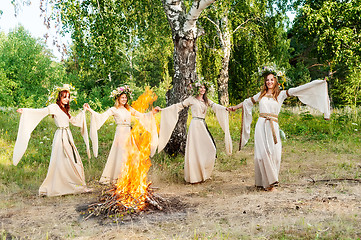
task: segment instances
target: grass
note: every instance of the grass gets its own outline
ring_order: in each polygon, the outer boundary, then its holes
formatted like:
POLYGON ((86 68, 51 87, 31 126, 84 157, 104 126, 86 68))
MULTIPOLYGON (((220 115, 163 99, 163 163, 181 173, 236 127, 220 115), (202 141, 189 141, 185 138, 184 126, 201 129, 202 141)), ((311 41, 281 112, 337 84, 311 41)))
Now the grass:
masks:
MULTIPOLYGON (((344 177, 359 178, 361 174, 360 162, 361 124, 361 118, 349 109, 335 109, 330 121, 324 121, 321 115, 316 115, 307 108, 287 108, 280 113, 279 120, 280 128, 286 133, 286 138, 283 142, 283 162, 282 167, 284 180, 291 182, 302 175, 313 174, 313 169, 319 169, 326 161, 303 162, 311 155, 318 158, 330 157, 326 162, 325 173, 318 173, 326 177, 344 177), (307 167, 300 170, 299 165, 307 167)), ((33 192, 37 189, 46 175, 51 152, 51 144, 56 127, 51 117, 46 117, 34 130, 27 150, 17 167, 12 165, 12 153, 17 134, 19 118, 19 114, 10 109, 0 111, 0 190, 5 191, 9 185, 18 185, 17 189, 33 192)), ((217 148, 217 155, 216 168, 220 171, 230 171, 246 166, 253 156, 245 156, 237 152, 238 147, 241 114, 237 112, 230 115, 230 127, 235 153, 231 156, 226 155, 224 151, 224 134, 217 121, 214 113, 209 111, 206 122, 216 142, 217 148)), ((89 160, 86 155, 85 145, 83 141, 78 128, 71 126, 71 130, 85 167, 87 182, 96 181, 100 176, 106 161, 114 136, 116 125, 110 117, 99 131, 99 157, 89 160)), ((154 155, 152 162, 151 175, 158 177, 160 181, 171 182, 183 182, 183 156, 170 157, 164 153, 154 155)), ((258 117, 258 112, 254 111, 251 136, 245 151, 253 151, 253 136, 254 126, 258 117)))
MULTIPOLYGON (((335 109, 330 121, 325 121, 322 116, 307 108, 286 108, 280 113, 279 120, 280 127, 285 133, 287 138, 281 142, 283 146, 280 179, 281 184, 300 184, 308 179, 361 178, 361 119, 359 115, 360 110, 342 109, 335 109)), ((0 194, 10 200, 0 202, 0 209, 6 209, 12 203, 10 195, 19 194, 25 197, 36 195, 40 186, 46 175, 50 158, 52 141, 56 127, 51 117, 46 117, 37 127, 32 134, 27 151, 17 166, 12 166, 12 153, 18 130, 19 115, 13 110, 0 110, 0 194)), ((352 216, 348 215, 317 222, 307 223, 307 219, 299 219, 293 223, 275 223, 277 227, 263 226, 259 231, 256 226, 254 232, 267 232, 267 239, 357 239, 360 235, 358 220, 359 216, 352 216)), ((224 153, 224 134, 219 125, 213 112, 209 112, 206 119, 207 124, 216 142, 217 148, 217 158, 215 168, 216 172, 234 172, 245 174, 252 174, 253 153, 254 148, 253 139, 254 126, 258 117, 258 111, 255 109, 251 131, 251 137, 244 150, 238 152, 238 145, 240 129, 241 112, 231 113, 230 118, 230 126, 234 152, 231 157, 224 153)), ((105 165, 109 151, 113 141, 116 125, 111 117, 98 132, 99 140, 99 158, 88 161, 84 142, 77 127, 71 127, 74 140, 82 158, 84 165, 86 180, 90 185, 99 179, 105 165)), ((163 152, 154 156, 150 173, 150 179, 155 182, 183 184, 183 156, 170 157, 163 152)), ((228 230, 229 219, 223 218, 218 221, 219 230, 211 232, 200 229, 194 229, 193 239, 254 239, 242 233, 228 230)), ((340 184, 335 189, 343 194, 352 193, 348 186, 340 184)), ((209 183, 199 194, 207 194, 207 187, 212 189, 208 191, 213 194, 217 187, 209 183)), ((5 238, 9 233, 2 231, 0 237, 5 238)), ((178 239, 176 234, 173 239, 178 239)), ((313 187, 310 191, 316 191, 313 187)))

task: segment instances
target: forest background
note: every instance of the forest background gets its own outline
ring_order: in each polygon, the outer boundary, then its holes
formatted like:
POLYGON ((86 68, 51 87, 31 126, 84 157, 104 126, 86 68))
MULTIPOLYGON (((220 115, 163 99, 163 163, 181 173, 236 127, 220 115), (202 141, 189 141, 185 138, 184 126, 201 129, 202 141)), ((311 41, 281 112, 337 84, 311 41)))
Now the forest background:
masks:
MULTIPOLYGON (((135 89, 135 99, 141 94, 146 86, 152 87, 158 96, 157 105, 164 107, 167 103, 166 95, 172 87, 174 72, 174 60, 172 32, 163 9, 163 1, 105 1, 54 1, 54 11, 44 15, 50 27, 55 27, 59 34, 71 33, 73 46, 58 46, 64 55, 62 61, 55 61, 41 39, 34 39, 26 29, 20 27, 6 34, 0 32, 0 106, 15 107, 44 107, 49 93, 56 84, 71 83, 79 91, 75 108, 80 108, 84 102, 89 102, 93 108, 99 111, 112 106, 113 100, 109 96, 110 91, 121 84, 128 84, 135 89)), ((317 79, 328 77, 330 98, 333 107, 349 106, 354 108, 361 103, 361 61, 360 57, 361 47, 361 10, 360 1, 302 1, 266 0, 236 1, 225 0, 215 2, 203 11, 198 20, 197 27, 204 33, 196 41, 197 46, 196 67, 197 78, 203 78, 213 83, 216 90, 211 98, 225 105, 235 104, 259 91, 260 83, 256 74, 258 67, 273 62, 288 75, 284 88, 293 87, 317 79), (290 11, 296 12, 294 21, 290 23, 286 13, 290 11), (227 87, 228 93, 221 95, 220 84, 227 87)), ((193 1, 183 1, 184 12, 191 8, 193 1)), ((49 8, 44 7, 46 1, 41 1, 44 11, 49 8)), ((19 8, 18 1, 14 1, 14 7, 19 8)))
MULTIPOLYGON (((35 39, 23 26, 0 36, 0 219, 1 225, 0 238, 9 239, 20 237, 32 239, 116 239, 116 234, 134 239, 254 239, 357 239, 360 235, 360 188, 361 164, 360 142, 361 62, 360 55, 361 1, 270 0, 216 1, 203 10, 196 23, 201 35, 196 38, 196 77, 211 81, 216 88, 210 98, 225 105, 236 104, 259 91, 260 83, 257 74, 258 67, 273 62, 287 74, 286 89, 317 79, 328 78, 330 99, 333 109, 331 120, 327 121, 308 109, 287 107, 280 114, 280 125, 286 136, 283 145, 280 191, 273 194, 253 190, 253 134, 245 149, 228 156, 224 153, 224 135, 213 113, 208 113, 206 121, 218 147, 215 169, 211 180, 199 185, 184 185, 183 174, 184 157, 158 154, 153 158, 150 179, 162 194, 173 194, 189 205, 186 211, 172 215, 152 215, 141 222, 116 223, 117 233, 112 224, 99 224, 95 221, 82 221, 75 209, 79 204, 96 199, 100 190, 97 181, 103 169, 114 136, 115 124, 106 124, 100 130, 100 157, 88 161, 78 128, 72 131, 84 163, 87 183, 97 191, 90 195, 78 195, 55 198, 37 198, 37 191, 47 172, 53 133, 57 130, 52 118, 44 119, 33 133, 27 152, 17 167, 11 165, 13 147, 17 135, 19 116, 14 110, 19 107, 44 108, 53 86, 71 83, 78 91, 77 101, 72 102, 72 110, 77 110, 87 101, 93 109, 101 112, 114 105, 113 99, 109 97, 111 90, 123 83, 135 89, 134 100, 143 92, 146 86, 151 86, 159 98, 154 104, 163 107, 169 104, 176 78, 174 34, 164 10, 164 4, 172 1, 126 0, 58 0, 48 1, 42 0, 45 22, 62 34, 70 34, 74 45, 68 46, 55 42, 63 54, 62 61, 56 61, 41 39, 35 39), (288 11, 296 12, 292 23, 287 16, 288 11)), ((235 149, 239 138, 240 112, 230 115, 230 127, 235 149)), ((189 12, 195 1, 183 0, 183 12, 189 12)), ((286 101, 288 107, 300 103, 294 97, 286 101)), ((14 7, 18 9, 24 1, 14 0, 14 7)), ((254 120, 259 116, 255 111, 254 120)))

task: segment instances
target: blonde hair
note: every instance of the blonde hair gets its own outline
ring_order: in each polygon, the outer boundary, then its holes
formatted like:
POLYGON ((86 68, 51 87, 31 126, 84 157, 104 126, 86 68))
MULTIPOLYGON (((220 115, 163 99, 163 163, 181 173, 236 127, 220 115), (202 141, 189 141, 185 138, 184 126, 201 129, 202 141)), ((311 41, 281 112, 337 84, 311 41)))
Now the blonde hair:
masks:
POLYGON ((264 96, 265 96, 268 90, 268 88, 266 84, 267 78, 269 75, 273 75, 274 81, 273 93, 272 94, 273 98, 277 101, 277 99, 280 93, 279 85, 277 77, 272 73, 271 73, 264 75, 264 83, 262 87, 261 94, 259 99, 260 99, 264 96))
POLYGON ((120 102, 119 104, 120 98, 123 94, 127 96, 127 101, 124 106, 127 110, 128 109, 130 108, 128 104, 128 99, 129 99, 127 94, 124 92, 120 94, 115 100, 115 108, 119 108, 121 106, 120 102))

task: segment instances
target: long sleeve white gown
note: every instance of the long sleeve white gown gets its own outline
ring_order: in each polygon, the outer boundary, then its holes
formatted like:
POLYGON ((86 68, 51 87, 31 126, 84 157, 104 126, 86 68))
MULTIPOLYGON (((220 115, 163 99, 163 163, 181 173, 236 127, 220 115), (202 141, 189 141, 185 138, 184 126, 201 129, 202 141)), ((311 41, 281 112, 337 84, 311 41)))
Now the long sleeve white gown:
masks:
POLYGON ((147 113, 141 113, 132 108, 128 110, 125 108, 118 108, 112 107, 100 114, 91 109, 90 137, 92 142, 94 156, 98 157, 98 137, 97 132, 100 128, 110 116, 113 116, 117 125, 113 143, 110 151, 108 157, 106 164, 99 182, 103 184, 114 183, 120 176, 125 166, 128 156, 128 151, 126 146, 130 144, 135 144, 134 140, 131 136, 131 116, 134 115, 146 130, 151 133, 152 140, 151 141, 151 156, 154 155, 158 141, 158 136, 156 124, 153 114, 151 112, 147 113))
POLYGON ((87 147, 87 153, 90 158, 90 154, 88 136, 86 124, 85 112, 83 111, 79 113, 76 117, 69 118, 60 108, 57 104, 52 104, 42 109, 32 109, 24 108, 20 120, 18 134, 14 149, 13 158, 13 164, 17 165, 26 150, 31 133, 42 119, 49 114, 53 115, 55 123, 58 128, 55 133, 52 145, 52 151, 47 175, 39 189, 39 195, 54 196, 86 192, 86 186, 83 165, 79 154, 75 146, 73 138, 69 128, 69 123, 81 128, 81 132, 87 147))
POLYGON ((277 99, 265 96, 260 99, 260 92, 251 98, 244 100, 242 111, 242 128, 241 133, 240 148, 243 148, 249 139, 251 122, 252 122, 252 108, 255 103, 259 101, 259 106, 260 116, 256 124, 255 131, 255 147, 254 151, 255 175, 255 185, 266 188, 275 183, 278 183, 278 178, 280 169, 282 145, 279 133, 278 115, 285 99, 289 96, 297 96, 301 102, 318 110, 324 113, 324 118, 329 120, 330 114, 330 105, 327 87, 327 82, 323 80, 315 80, 308 83, 285 91, 281 91, 277 99))
MULTIPOLYGON (((205 103, 192 96, 190 96, 181 103, 175 104, 163 109, 161 113, 161 117, 158 152, 162 151, 168 142, 178 120, 178 112, 184 108, 189 106, 191 107, 192 119, 188 131, 186 144, 184 170, 184 178, 186 182, 195 183, 204 181, 210 177, 213 170, 216 157, 216 147, 205 123, 205 119, 208 108, 205 103)), ((216 114, 218 122, 219 122, 225 134, 226 153, 230 155, 232 152, 232 143, 229 130, 228 115, 226 108, 209 100, 209 104, 216 114)))

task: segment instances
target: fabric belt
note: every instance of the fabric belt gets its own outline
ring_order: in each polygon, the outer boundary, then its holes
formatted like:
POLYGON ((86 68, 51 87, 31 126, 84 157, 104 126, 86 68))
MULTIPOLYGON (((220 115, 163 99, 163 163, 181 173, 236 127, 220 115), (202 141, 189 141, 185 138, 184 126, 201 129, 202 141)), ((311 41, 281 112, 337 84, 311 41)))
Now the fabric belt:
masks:
POLYGON ((192 118, 194 119, 201 120, 205 121, 205 118, 195 117, 192 118))
POLYGON ((78 163, 77 159, 76 148, 73 142, 71 141, 70 136, 67 130, 68 130, 69 130, 69 126, 65 126, 67 127, 58 127, 59 131, 60 130, 66 130, 65 133, 62 131, 62 135, 61 139, 62 139, 63 148, 65 155, 67 155, 69 159, 71 159, 70 155, 72 154, 74 159, 74 162, 77 163, 78 163), (64 134, 68 134, 68 142, 72 149, 71 153, 68 152, 64 142, 64 134))
POLYGON ((117 126, 126 127, 131 127, 131 124, 126 124, 120 123, 122 124, 117 124, 117 126))
POLYGON ((273 137, 274 143, 277 144, 277 138, 273 123, 273 122, 277 122, 278 124, 278 115, 269 113, 260 113, 259 117, 265 118, 267 120, 265 121, 270 121, 270 124, 273 137))

